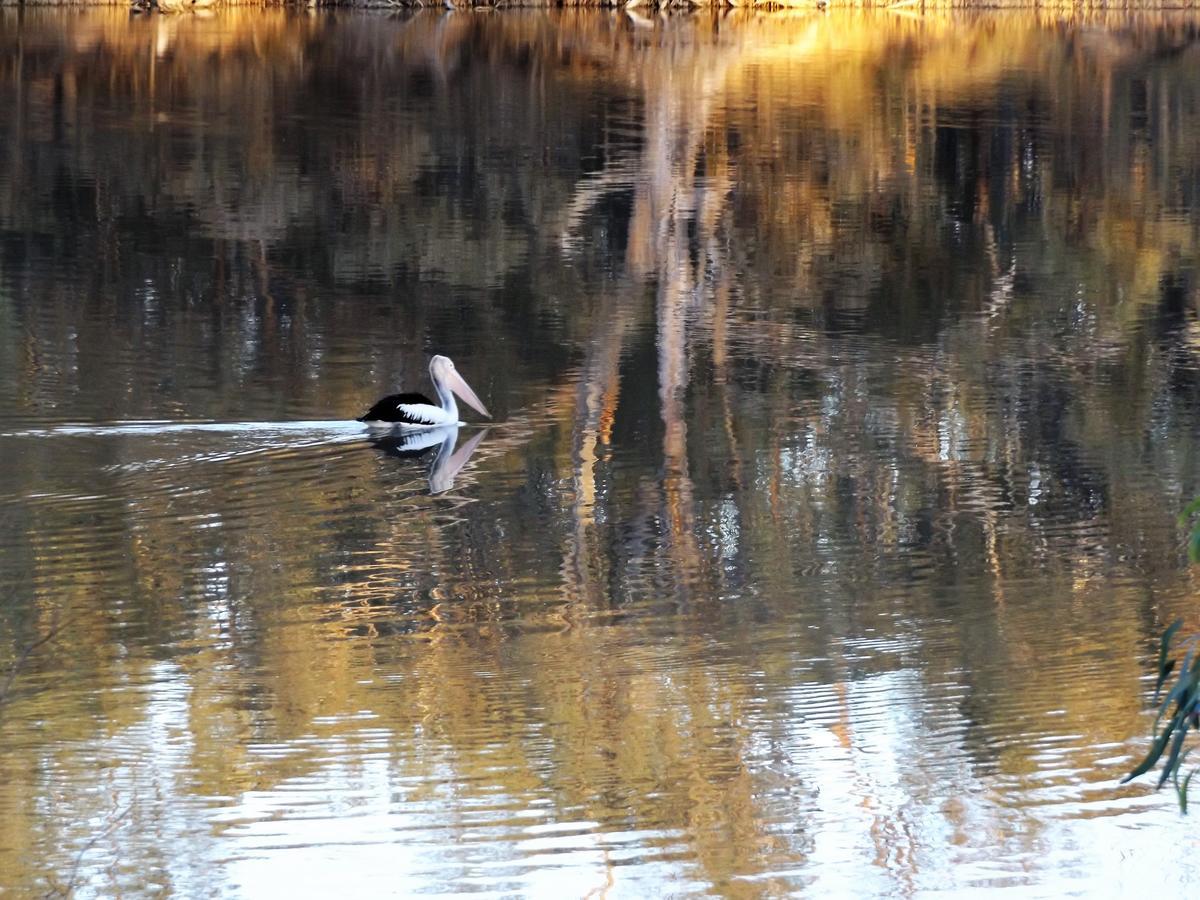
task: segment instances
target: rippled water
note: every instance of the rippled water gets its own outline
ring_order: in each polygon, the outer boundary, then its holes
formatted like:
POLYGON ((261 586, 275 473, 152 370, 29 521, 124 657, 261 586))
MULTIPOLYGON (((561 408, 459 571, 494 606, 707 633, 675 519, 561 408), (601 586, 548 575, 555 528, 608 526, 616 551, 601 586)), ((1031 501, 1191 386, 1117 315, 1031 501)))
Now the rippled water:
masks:
POLYGON ((654 19, 608 12, 304 16, 257 10, 203 18, 2 9, 0 33, 0 663, 21 663, 0 709, 0 892, 205 896, 484 894, 513 896, 1114 894, 1195 887, 1196 832, 1167 795, 1116 783, 1144 748, 1153 641, 1176 615, 1200 628, 1176 514, 1200 489, 1200 32, 1192 19, 827 15, 654 19), (351 420, 387 391, 427 390, 431 353, 448 353, 496 416, 415 447, 373 435, 351 420))

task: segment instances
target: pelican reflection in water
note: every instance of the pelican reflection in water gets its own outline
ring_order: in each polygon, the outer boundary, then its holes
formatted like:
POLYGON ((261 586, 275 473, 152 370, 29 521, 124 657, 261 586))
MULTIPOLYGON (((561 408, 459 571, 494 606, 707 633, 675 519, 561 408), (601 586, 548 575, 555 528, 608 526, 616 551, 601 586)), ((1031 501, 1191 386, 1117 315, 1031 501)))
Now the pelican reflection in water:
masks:
POLYGON ((436 449, 429 475, 430 494, 442 493, 452 488, 457 474, 466 464, 487 433, 487 428, 470 437, 456 450, 459 428, 455 425, 413 430, 398 430, 372 438, 372 444, 390 455, 412 459, 423 457, 434 448, 436 449))

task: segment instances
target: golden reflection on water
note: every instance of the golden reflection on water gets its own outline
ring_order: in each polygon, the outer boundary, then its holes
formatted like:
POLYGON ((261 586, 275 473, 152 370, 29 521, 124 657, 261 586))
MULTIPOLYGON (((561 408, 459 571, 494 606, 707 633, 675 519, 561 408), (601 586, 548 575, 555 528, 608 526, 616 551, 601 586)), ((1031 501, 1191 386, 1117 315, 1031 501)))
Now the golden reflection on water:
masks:
POLYGON ((207 20, 104 12, 3 14, 0 314, 4 622, 11 659, 40 634, 54 637, 27 662, 0 714, 0 884, 41 892, 76 876, 98 893, 257 893, 285 878, 291 890, 486 890, 554 895, 835 892, 908 895, 935 889, 1172 883, 1168 801, 1116 786, 1143 734, 1145 651, 1161 624, 1190 610, 1197 577, 1182 566, 1173 511, 1198 488, 1194 460, 1199 59, 1191 20, 875 15, 701 16, 656 22, 597 13, 332 17, 235 10, 207 20), (466 360, 498 418, 448 492, 429 494, 428 471, 348 436, 148 431, 22 437, 63 422, 351 418, 386 385, 417 382, 432 348, 466 360))

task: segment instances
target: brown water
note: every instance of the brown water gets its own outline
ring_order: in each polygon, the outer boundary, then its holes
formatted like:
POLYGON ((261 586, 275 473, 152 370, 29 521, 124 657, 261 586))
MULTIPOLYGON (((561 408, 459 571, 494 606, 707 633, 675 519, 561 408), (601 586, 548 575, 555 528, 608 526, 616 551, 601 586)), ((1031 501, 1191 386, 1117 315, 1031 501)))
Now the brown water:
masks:
POLYGON ((1153 640, 1176 615, 1200 624, 1175 514, 1200 488, 1200 31, 1191 19, 917 18, 903 14, 652 19, 610 14, 291 15, 261 10, 208 18, 1 10, 0 43, 0 663, 33 644, 0 709, 0 885, 16 896, 77 888, 84 896, 365 896, 470 893, 556 897, 1166 894, 1199 885, 1196 830, 1165 794, 1116 783, 1143 749, 1153 640), (450 354, 496 417, 414 457, 373 439, 352 418, 391 389, 429 390, 425 366, 432 353, 450 354))

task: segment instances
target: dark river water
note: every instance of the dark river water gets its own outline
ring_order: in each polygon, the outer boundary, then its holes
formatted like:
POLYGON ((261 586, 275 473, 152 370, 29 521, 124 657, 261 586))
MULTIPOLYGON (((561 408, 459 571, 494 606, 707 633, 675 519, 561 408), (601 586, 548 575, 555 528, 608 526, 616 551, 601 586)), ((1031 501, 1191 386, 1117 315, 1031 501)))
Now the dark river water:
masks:
POLYGON ((553 897, 756 896, 1180 896, 1200 884, 1197 827, 1149 783, 1117 784, 1147 746, 1155 639, 1176 616, 1200 631, 1200 568, 1188 568, 1178 513, 1200 490, 1200 30, 1195 19, 813 14, 671 18, 601 12, 384 15, 234 11, 210 18, 0 9, 0 816, 0 894, 199 897, 480 895, 553 897), (352 420, 385 392, 430 389, 427 363, 448 354, 494 416, 416 441, 382 438, 352 420))

